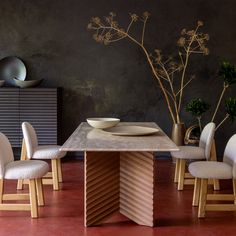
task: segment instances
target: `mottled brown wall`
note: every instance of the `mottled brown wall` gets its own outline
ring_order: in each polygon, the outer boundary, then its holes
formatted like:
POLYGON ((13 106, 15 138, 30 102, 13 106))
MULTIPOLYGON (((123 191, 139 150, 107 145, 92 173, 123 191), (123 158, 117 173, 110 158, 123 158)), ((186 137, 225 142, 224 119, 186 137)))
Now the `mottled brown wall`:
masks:
MULTIPOLYGON (((197 74, 197 80, 190 85, 184 99, 184 103, 195 96, 201 96, 214 105, 216 95, 220 92, 221 84, 216 77, 216 71, 220 59, 227 59, 236 64, 236 31, 235 27, 236 17, 236 4, 234 0, 131 0, 39 0, 0 0, 0 58, 11 55, 22 57, 28 68, 28 79, 46 78, 42 86, 60 86, 64 88, 63 111, 63 127, 64 139, 66 139, 77 126, 82 121, 87 117, 100 116, 116 116, 126 121, 156 121, 169 134, 171 129, 171 124, 164 101, 142 53, 138 48, 129 42, 123 41, 106 47, 93 42, 91 35, 86 29, 87 24, 91 16, 102 16, 113 10, 117 13, 121 22, 127 25, 129 12, 141 13, 146 10, 150 12, 152 16, 147 26, 146 44, 150 48, 160 48, 165 52, 171 52, 176 49, 175 42, 181 29, 185 27, 192 28, 198 19, 203 20, 205 24, 204 31, 209 33, 211 38, 209 46, 211 53, 209 57, 196 57, 192 62, 191 72, 197 74)), ((217 142, 221 154, 226 141, 236 130, 236 123, 224 125, 217 133, 217 142)), ((184 121, 188 125, 192 123, 193 119, 183 110, 184 121)), ((236 87, 232 87, 231 94, 235 95, 236 87)))

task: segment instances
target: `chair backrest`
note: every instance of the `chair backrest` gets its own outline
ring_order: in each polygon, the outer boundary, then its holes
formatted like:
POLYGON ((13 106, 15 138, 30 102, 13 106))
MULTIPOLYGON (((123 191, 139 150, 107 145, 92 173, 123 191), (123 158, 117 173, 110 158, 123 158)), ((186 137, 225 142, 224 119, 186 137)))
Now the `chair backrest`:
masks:
POLYGON ((37 135, 35 130, 31 124, 27 122, 23 122, 22 125, 23 136, 25 141, 27 156, 28 159, 31 159, 33 155, 35 148, 39 147, 38 146, 38 142, 37 135))
POLYGON ((213 141, 215 132, 215 123, 211 122, 207 124, 202 131, 200 138, 199 144, 199 148, 200 147, 205 149, 205 158, 208 160, 210 158, 210 154, 213 141))
POLYGON ((8 139, 4 134, 0 132, 0 178, 2 178, 4 177, 4 173, 5 165, 15 160, 14 159, 12 148, 10 143, 8 139))
POLYGON ((223 162, 225 162, 233 167, 233 177, 235 180, 236 176, 236 134, 234 134, 229 140, 226 146, 224 153, 223 162))

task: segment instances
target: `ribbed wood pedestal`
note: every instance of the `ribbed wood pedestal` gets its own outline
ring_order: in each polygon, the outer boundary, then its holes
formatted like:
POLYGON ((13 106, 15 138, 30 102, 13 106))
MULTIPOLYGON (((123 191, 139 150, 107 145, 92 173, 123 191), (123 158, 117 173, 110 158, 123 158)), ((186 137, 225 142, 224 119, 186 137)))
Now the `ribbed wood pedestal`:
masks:
POLYGON ((117 212, 119 212, 138 224, 148 226, 154 226, 155 218, 154 213, 155 203, 154 198, 156 193, 154 181, 155 179, 155 166, 153 152, 85 152, 85 208, 84 206, 85 214, 84 222, 85 226, 92 226, 97 225, 105 221, 108 217, 117 212))

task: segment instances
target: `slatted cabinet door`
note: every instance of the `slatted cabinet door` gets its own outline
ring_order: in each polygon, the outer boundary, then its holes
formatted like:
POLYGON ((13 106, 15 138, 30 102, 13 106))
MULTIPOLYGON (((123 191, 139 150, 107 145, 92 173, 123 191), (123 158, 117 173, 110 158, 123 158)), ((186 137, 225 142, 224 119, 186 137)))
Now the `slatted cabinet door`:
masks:
POLYGON ((0 91, 0 132, 2 132, 8 137, 11 144, 11 145, 15 147, 19 146, 20 140, 19 134, 20 130, 19 119, 19 89, 15 88, 1 88, 0 91))
POLYGON ((25 121, 30 122, 34 127, 37 133, 38 139, 40 145, 44 145, 57 144, 59 140, 58 139, 58 89, 54 88, 29 88, 25 89, 20 89, 20 121, 21 123, 25 121))
POLYGON ((60 143, 59 136, 58 132, 60 131, 60 118, 59 114, 60 104, 60 88, 29 88, 25 89, 6 87, 2 87, 4 88, 0 88, 0 132, 3 132, 9 139, 13 147, 21 147, 22 137, 21 122, 27 121, 31 123, 35 128, 38 135, 40 145, 45 145, 56 144, 60 143))

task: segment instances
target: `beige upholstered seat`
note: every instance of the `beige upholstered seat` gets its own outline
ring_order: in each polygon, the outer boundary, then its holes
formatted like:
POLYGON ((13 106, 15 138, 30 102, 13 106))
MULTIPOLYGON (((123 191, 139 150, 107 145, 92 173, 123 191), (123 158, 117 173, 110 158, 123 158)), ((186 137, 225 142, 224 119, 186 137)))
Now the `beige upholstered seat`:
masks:
POLYGON ((212 162, 200 161, 196 162, 189 165, 189 172, 195 177, 196 177, 195 181, 194 196, 194 200, 196 207, 199 201, 198 217, 205 217, 205 211, 212 210, 217 210, 215 211, 224 210, 232 210, 236 211, 236 134, 231 137, 226 146, 224 154, 223 162, 219 162, 211 161, 212 162), (234 194, 207 194, 207 184, 209 178, 226 179, 233 179, 233 186, 234 194), (225 200, 223 201, 229 200, 234 201, 234 204, 206 204, 206 200, 225 200), (199 193, 200 195, 200 201, 199 198, 199 193))
MULTIPOLYGON (((37 135, 35 130, 31 124, 27 122, 23 122, 22 124, 22 128, 23 134, 24 139, 22 147, 22 159, 32 159, 51 160, 52 172, 48 173, 46 177, 47 177, 47 179, 43 179, 43 183, 48 184, 53 184, 53 189, 58 191, 59 187, 59 182, 63 182, 62 181, 61 160, 60 159, 66 155, 66 152, 60 151, 60 146, 56 145, 40 145, 39 147, 38 142, 37 135), (24 149, 26 149, 26 154, 24 150, 24 149), (52 179, 48 179, 51 178, 52 176, 52 179)), ((17 188, 22 190, 23 184, 21 180, 20 181, 19 179, 17 188)))
POLYGON ((174 158, 185 159, 198 160, 205 159, 205 152, 204 148, 193 146, 179 146, 180 151, 171 153, 174 158))
POLYGON ((174 182, 178 183, 178 190, 183 190, 184 184, 191 183, 193 184, 193 180, 189 179, 185 179, 186 174, 188 173, 185 173, 186 164, 186 160, 201 160, 205 159, 206 160, 210 159, 210 154, 213 142, 215 130, 215 125, 213 122, 209 122, 204 128, 201 134, 200 139, 199 145, 198 147, 194 146, 179 146, 180 151, 176 152, 171 152, 172 157, 176 159, 176 163, 175 174, 174 182))
POLYGON ((199 178, 218 179, 231 179, 232 177, 232 166, 226 163, 217 162, 213 161, 206 161, 202 162, 195 162, 190 164, 189 168, 189 172, 195 177, 199 178))
POLYGON ((25 161, 16 161, 8 163, 5 167, 5 173, 4 178, 7 179, 35 179, 40 178, 43 176, 48 172, 49 168, 48 164, 46 162, 42 161, 34 160, 36 161, 27 160, 25 161))
POLYGON ((56 145, 43 145, 35 148, 32 157, 32 159, 57 159, 61 158, 65 156, 66 152, 60 151, 60 146, 56 145))
POLYGON ((2 133, 0 133, 0 210, 31 210, 31 218, 38 218, 38 205, 44 205, 43 191, 42 186, 42 182, 41 178, 48 172, 49 168, 48 164, 43 161, 34 160, 22 161, 14 161, 12 149, 10 144, 6 136, 2 133), (29 182, 29 194, 3 194, 4 186, 4 179, 27 179, 29 182), (4 200, 30 200, 30 204, 18 204, 14 203, 10 204, 3 203, 4 200))

